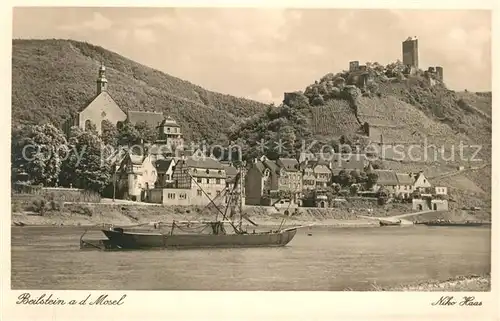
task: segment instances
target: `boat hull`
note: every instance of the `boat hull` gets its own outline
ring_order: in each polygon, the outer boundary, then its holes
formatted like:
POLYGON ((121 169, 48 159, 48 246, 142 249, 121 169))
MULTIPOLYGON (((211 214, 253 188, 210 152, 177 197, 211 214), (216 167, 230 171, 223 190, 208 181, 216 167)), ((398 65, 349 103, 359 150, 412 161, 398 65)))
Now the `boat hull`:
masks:
POLYGON ((445 223, 435 222, 424 222, 420 223, 417 223, 417 224, 429 226, 437 226, 456 227, 472 227, 487 226, 491 226, 491 223, 485 223, 475 222, 463 223, 443 222, 445 223))
POLYGON ((386 221, 379 221, 380 226, 401 226, 401 221, 396 222, 386 221))
POLYGON ((265 233, 233 234, 222 234, 218 235, 208 234, 190 234, 168 235, 157 233, 146 233, 130 232, 119 230, 102 230, 113 246, 124 249, 170 248, 224 248, 247 247, 275 247, 284 246, 292 240, 296 233, 297 229, 288 229, 280 232, 265 233))

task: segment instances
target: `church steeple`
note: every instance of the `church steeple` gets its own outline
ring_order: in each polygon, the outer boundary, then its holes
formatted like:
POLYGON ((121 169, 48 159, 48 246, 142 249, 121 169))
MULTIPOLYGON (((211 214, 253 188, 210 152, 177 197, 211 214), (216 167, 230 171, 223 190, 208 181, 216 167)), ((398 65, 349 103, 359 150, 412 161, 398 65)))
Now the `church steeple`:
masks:
POLYGON ((99 70, 97 82, 97 95, 104 91, 107 91, 107 84, 108 82, 105 76, 105 73, 106 69, 103 63, 101 63, 99 70))

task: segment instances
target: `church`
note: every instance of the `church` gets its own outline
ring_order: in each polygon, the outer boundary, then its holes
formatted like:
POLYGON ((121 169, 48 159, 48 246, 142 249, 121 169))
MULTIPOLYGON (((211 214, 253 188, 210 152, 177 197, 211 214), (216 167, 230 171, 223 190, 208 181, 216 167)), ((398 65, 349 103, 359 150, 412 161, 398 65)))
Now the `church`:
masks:
POLYGON ((165 118, 162 112, 132 111, 134 110, 125 111, 120 107, 108 92, 108 81, 106 77, 106 68, 102 63, 98 70, 98 76, 96 82, 96 94, 90 102, 71 117, 63 124, 63 130, 68 136, 70 131, 71 127, 76 126, 85 130, 89 129, 91 125, 95 126, 98 133, 102 134, 102 123, 106 120, 117 126, 118 126, 126 120, 134 125, 140 122, 145 122, 158 131, 158 138, 165 141, 169 140, 176 145, 183 143, 182 135, 180 128, 174 120, 169 117, 165 118))
POLYGON ((102 63, 98 71, 97 88, 96 94, 92 100, 78 112, 65 122, 63 126, 64 131, 68 135, 72 126, 77 126, 83 129, 88 129, 92 124, 95 125, 97 132, 100 134, 102 130, 102 121, 107 120, 116 125, 117 123, 127 119, 127 114, 121 109, 108 92, 108 81, 106 78, 106 68, 102 63))

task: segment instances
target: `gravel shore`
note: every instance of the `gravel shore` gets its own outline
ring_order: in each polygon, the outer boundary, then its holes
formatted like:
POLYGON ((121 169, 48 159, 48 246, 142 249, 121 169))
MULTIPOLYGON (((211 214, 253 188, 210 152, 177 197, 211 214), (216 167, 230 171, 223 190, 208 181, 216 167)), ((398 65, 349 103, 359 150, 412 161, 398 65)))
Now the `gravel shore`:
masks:
POLYGON ((491 290, 491 278, 489 274, 485 275, 477 275, 459 276, 443 281, 432 280, 421 282, 396 286, 388 288, 380 287, 375 284, 372 285, 372 291, 412 291, 435 292, 455 292, 466 291, 483 292, 491 290))

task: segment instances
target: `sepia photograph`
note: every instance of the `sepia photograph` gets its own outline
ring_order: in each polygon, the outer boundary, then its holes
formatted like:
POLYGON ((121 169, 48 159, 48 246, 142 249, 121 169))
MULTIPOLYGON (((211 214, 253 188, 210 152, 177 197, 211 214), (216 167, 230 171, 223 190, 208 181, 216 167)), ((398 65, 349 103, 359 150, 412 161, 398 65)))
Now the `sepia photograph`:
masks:
MULTIPOLYGON (((57 296, 39 295, 30 291, 84 290, 89 291, 277 291, 446 292, 449 296, 434 295, 428 305, 482 305, 478 295, 466 297, 456 292, 491 292, 492 252, 492 14, 491 10, 440 9, 407 9, 168 7, 74 7, 14 7, 12 11, 11 74, 10 290, 18 290, 17 303, 59 302, 57 296)), ((105 295, 94 300, 107 305, 105 295)))

